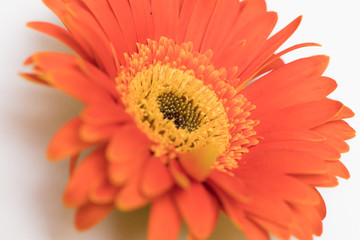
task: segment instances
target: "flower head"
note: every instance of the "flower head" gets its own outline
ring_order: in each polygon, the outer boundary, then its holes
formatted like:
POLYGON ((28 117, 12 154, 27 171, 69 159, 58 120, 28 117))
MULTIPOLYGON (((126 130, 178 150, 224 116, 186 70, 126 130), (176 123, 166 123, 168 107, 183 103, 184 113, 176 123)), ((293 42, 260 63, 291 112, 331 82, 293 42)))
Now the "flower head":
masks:
POLYGON ((80 230, 89 229, 115 208, 126 212, 151 203, 148 239, 165 240, 176 239, 183 219, 187 225, 190 239, 207 239, 216 225, 218 215, 221 210, 252 240, 269 239, 269 232, 284 240, 294 236, 300 239, 312 239, 312 235, 321 235, 322 220, 325 216, 325 205, 316 187, 337 185, 336 177, 349 178, 349 172, 339 160, 341 153, 348 151, 348 146, 344 141, 354 136, 354 130, 342 119, 354 116, 352 111, 341 103, 326 97, 337 87, 335 81, 322 75, 328 65, 328 56, 315 56, 301 59, 285 64, 279 57, 297 48, 318 45, 312 43, 300 44, 278 53, 274 53, 299 25, 301 18, 296 19, 281 31, 269 37, 277 21, 276 13, 266 11, 265 0, 130 0, 44 0, 45 4, 61 19, 67 30, 49 23, 31 22, 28 26, 57 38, 75 51, 76 55, 48 52, 35 53, 25 63, 33 65, 33 73, 23 74, 27 79, 57 88, 86 104, 83 111, 59 130, 49 145, 48 156, 53 161, 71 157, 71 174, 63 196, 64 204, 76 209, 75 225, 80 230))

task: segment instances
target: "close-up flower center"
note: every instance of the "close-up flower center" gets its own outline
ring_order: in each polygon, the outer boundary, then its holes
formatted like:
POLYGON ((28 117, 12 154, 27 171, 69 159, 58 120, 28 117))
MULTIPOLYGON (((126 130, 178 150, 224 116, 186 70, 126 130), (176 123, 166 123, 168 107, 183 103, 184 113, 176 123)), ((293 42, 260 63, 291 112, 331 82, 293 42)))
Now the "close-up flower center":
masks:
POLYGON ((228 119, 224 108, 221 102, 213 91, 203 84, 203 82, 195 78, 192 72, 170 67, 168 64, 157 63, 141 70, 134 75, 127 86, 126 95, 128 106, 128 111, 133 117, 139 127, 152 141, 158 147, 154 147, 153 151, 158 155, 166 154, 175 149, 178 152, 190 152, 200 147, 216 142, 220 153, 227 148, 230 137, 228 130, 228 119))
POLYGON ((166 155, 175 159, 179 153, 193 152, 205 146, 214 146, 216 151, 219 155, 213 167, 226 171, 237 167, 243 153, 247 152, 249 147, 257 144, 256 133, 253 128, 258 122, 247 118, 255 107, 246 98, 236 93, 235 89, 227 83, 226 74, 223 69, 216 69, 211 63, 211 50, 203 54, 192 51, 192 42, 177 45, 172 39, 161 38, 159 42, 150 40, 145 44, 138 44, 138 51, 130 56, 125 53, 126 66, 121 67, 117 80, 117 88, 122 100, 126 105, 126 111, 133 118, 136 125, 152 141, 151 152, 158 157, 166 155))
POLYGON ((199 110, 198 112, 198 107, 193 104, 194 100, 188 101, 185 96, 178 97, 173 93, 169 93, 164 93, 158 96, 157 101, 159 105, 159 109, 161 113, 163 113, 165 119, 171 120, 174 119, 174 123, 177 128, 187 129, 189 133, 199 128, 201 120, 204 116, 199 110))

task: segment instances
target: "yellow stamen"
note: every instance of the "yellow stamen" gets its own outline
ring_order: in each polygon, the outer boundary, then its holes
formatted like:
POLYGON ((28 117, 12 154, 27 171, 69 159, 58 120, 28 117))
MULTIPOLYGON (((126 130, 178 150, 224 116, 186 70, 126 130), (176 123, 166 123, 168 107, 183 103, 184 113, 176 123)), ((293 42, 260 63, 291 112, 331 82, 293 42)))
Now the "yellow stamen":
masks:
MULTIPOLYGON (((200 147, 213 143, 215 143, 221 153, 228 147, 230 136, 228 129, 228 125, 227 116, 223 106, 214 92, 207 87, 203 85, 202 81, 195 78, 191 72, 187 72, 171 67, 167 64, 157 63, 135 74, 127 88, 128 92, 124 100, 128 105, 128 111, 134 118, 138 125, 156 145, 161 145, 170 150, 174 149, 178 152, 190 152, 200 147)), ((159 152, 155 147, 156 155, 163 154, 163 151, 159 152)))
POLYGON ((230 85, 227 77, 228 73, 224 68, 216 69, 211 63, 212 52, 210 50, 202 54, 193 51, 191 42, 178 45, 172 40, 161 38, 159 42, 148 40, 147 44, 138 44, 138 52, 131 56, 125 55, 126 65, 121 67, 117 82, 119 92, 128 112, 133 118, 139 129, 143 131, 153 143, 151 149, 153 154, 160 157, 165 155, 176 160, 181 153, 193 152, 208 145, 215 146, 219 154, 213 167, 226 172, 238 166, 238 161, 243 153, 247 152, 249 147, 257 144, 256 133, 252 128, 259 123, 248 118, 254 107, 230 85))

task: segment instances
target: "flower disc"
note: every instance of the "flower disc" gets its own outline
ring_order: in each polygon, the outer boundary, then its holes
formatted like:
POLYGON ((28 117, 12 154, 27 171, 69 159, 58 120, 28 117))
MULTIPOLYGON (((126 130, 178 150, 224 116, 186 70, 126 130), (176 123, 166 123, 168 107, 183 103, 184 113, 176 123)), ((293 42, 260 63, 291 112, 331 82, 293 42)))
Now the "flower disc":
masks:
POLYGON ((246 119, 254 107, 241 95, 236 95, 233 87, 227 83, 226 70, 218 71, 211 63, 211 51, 204 54, 192 51, 192 43, 186 43, 180 46, 173 41, 163 37, 159 42, 149 40, 147 45, 139 45, 139 52, 126 57, 127 66, 123 67, 117 79, 119 93, 126 106, 126 110, 133 118, 138 126, 153 142, 151 149, 155 156, 167 155, 175 159, 179 153, 189 153, 210 145, 216 148, 219 158, 213 165, 219 169, 230 169, 237 166, 237 160, 241 159, 241 154, 247 151, 247 147, 257 143, 253 128, 258 122, 246 119))

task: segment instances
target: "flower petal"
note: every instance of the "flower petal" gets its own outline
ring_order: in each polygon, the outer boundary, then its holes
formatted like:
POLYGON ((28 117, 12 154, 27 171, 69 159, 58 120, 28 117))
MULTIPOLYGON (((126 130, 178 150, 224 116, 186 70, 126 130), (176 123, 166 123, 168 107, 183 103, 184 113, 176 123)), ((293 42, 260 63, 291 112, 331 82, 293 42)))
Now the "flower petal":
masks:
POLYGON ((263 132, 261 133, 261 137, 263 138, 262 142, 283 141, 292 141, 290 140, 299 141, 314 141, 316 142, 321 141, 325 141, 326 139, 324 136, 314 131, 303 129, 285 129, 281 130, 272 130, 267 132, 263 132))
POLYGON ((130 122, 131 120, 130 116, 125 112, 124 108, 114 103, 110 103, 105 105, 103 104, 96 104, 87 106, 83 111, 81 115, 82 120, 85 122, 93 124, 106 124, 119 123, 130 122))
POLYGON ((145 43, 147 39, 154 39, 154 28, 153 19, 151 15, 151 8, 150 1, 142 0, 132 0, 134 1, 129 1, 129 2, 131 9, 137 35, 137 43, 145 43))
POLYGON ((46 34, 62 42, 68 46, 72 49, 78 54, 85 59, 91 61, 90 54, 77 43, 74 39, 69 32, 62 28, 53 24, 45 22, 31 22, 27 23, 28 27, 46 34))
POLYGON ((277 111, 297 104, 309 102, 322 100, 323 99, 336 89, 337 85, 335 81, 329 78, 325 77, 308 77, 310 78, 297 79, 297 82, 285 81, 281 81, 280 79, 276 79, 271 87, 265 92, 260 96, 252 101, 252 104, 256 105, 256 111, 252 112, 252 117, 255 119, 268 113, 277 111))
POLYGON ((234 41, 228 45, 228 49, 229 48, 240 41, 244 40, 244 48, 239 48, 231 53, 229 52, 225 52, 217 58, 213 57, 214 65, 220 67, 224 67, 230 69, 235 66, 239 67, 238 68, 238 74, 241 73, 256 56, 260 50, 259 46, 263 45, 275 26, 277 19, 276 13, 272 12, 268 12, 247 23, 238 34, 234 37, 234 41))
POLYGON ((96 85, 90 82, 88 78, 83 75, 80 71, 74 69, 68 68, 64 68, 60 69, 56 69, 52 70, 48 73, 50 83, 55 86, 59 89, 78 99, 78 100, 88 104, 96 103, 100 103, 111 102, 113 101, 108 92, 96 85))
POLYGON ((186 189, 177 189, 174 194, 175 200, 180 212, 187 224, 191 232, 195 237, 200 238, 206 238, 210 235, 214 228, 218 217, 218 205, 210 194, 201 183, 192 183, 190 187, 186 189))
POLYGON ((275 51, 293 34, 300 24, 302 17, 300 16, 280 31, 268 39, 260 50, 258 55, 240 75, 239 78, 245 80, 242 82, 242 86, 245 86, 251 78, 249 79, 250 76, 254 74, 255 70, 260 66, 269 58, 270 58, 275 51))
POLYGON ((127 45, 128 53, 131 54, 136 51, 136 43, 138 42, 137 37, 136 27, 134 22, 133 15, 132 11, 130 7, 130 3, 128 1, 108 0, 109 5, 111 8, 116 18, 120 28, 122 32, 126 33, 126 38, 123 40, 125 40, 127 45))
POLYGON ((303 175, 299 174, 301 175, 295 174, 297 175, 292 175, 306 184, 313 186, 322 187, 333 187, 338 185, 338 181, 336 177, 330 174, 326 174, 316 175, 315 174, 303 175))
POLYGON ((267 231, 266 231, 258 225, 256 224, 247 217, 243 207, 239 202, 223 192, 218 188, 213 188, 219 198, 221 203, 224 207, 224 211, 228 217, 232 220, 237 227, 242 230, 249 240, 270 240, 270 237, 267 231))
POLYGON ((251 200, 243 182, 242 182, 240 178, 237 178, 233 176, 231 176, 227 173, 223 173, 219 171, 215 170, 213 171, 212 171, 208 178, 207 183, 210 183, 215 185, 219 188, 220 188, 225 192, 238 201, 247 202, 251 200))
POLYGON ((313 129, 312 130, 321 134, 325 134, 329 135, 345 140, 351 139, 351 138, 355 137, 355 130, 349 126, 349 124, 342 120, 338 120, 334 121, 328 122, 313 129))
POLYGON ((309 129, 325 123, 330 120, 339 113, 344 106, 340 102, 328 99, 323 99, 323 100, 299 104, 285 108, 279 111, 272 112, 261 117, 262 118, 258 118, 261 122, 261 124, 257 126, 256 130, 257 130, 261 136, 261 133, 259 132, 271 129, 302 128, 309 129))
POLYGON ((115 201, 116 207, 122 211, 130 211, 141 207, 147 204, 147 203, 151 200, 142 195, 140 191, 141 175, 142 174, 138 171, 131 179, 120 191, 116 197, 115 201))
POLYGON ((217 152, 216 146, 211 145, 207 145, 206 147, 200 149, 195 152, 182 154, 179 155, 179 161, 186 172, 189 175, 199 182, 204 181, 210 173, 211 170, 213 165, 216 160, 218 155, 218 150, 217 152))
POLYGON ((181 217, 175 204, 169 195, 164 195, 152 203, 149 220, 148 233, 148 240, 173 240, 177 239, 179 233, 181 228, 181 217))
POLYGON ((260 167, 258 168, 280 171, 290 174, 321 174, 326 173, 328 169, 325 161, 321 158, 315 155, 308 152, 299 151, 295 151, 290 149, 268 149, 261 151, 252 151, 247 153, 242 162, 248 166, 251 166, 255 168, 260 167))
POLYGON ((77 207, 82 205, 86 203, 91 190, 91 189, 97 185, 104 179, 104 175, 106 170, 106 159, 104 153, 104 148, 102 147, 95 150, 86 157, 75 170, 68 183, 65 189, 63 197, 64 204, 70 207, 77 207))
POLYGON ((329 170, 328 171, 331 175, 336 176, 338 176, 345 179, 349 179, 350 178, 350 174, 346 167, 339 161, 331 161, 330 163, 329 161, 327 165, 329 170))
POLYGON ((107 150, 107 156, 110 162, 126 162, 130 161, 135 158, 139 155, 143 155, 143 152, 146 151, 150 153, 150 142, 148 138, 133 124, 128 124, 130 125, 125 125, 120 128, 115 132, 107 150))
POLYGON ((171 39, 175 39, 175 33, 178 27, 179 16, 180 8, 179 10, 180 5, 178 0, 169 1, 167 0, 152 0, 151 5, 152 3, 152 13, 154 24, 154 39, 159 40, 161 36, 165 36, 171 39))
POLYGON ((351 109, 345 106, 344 106, 338 114, 331 119, 333 121, 340 120, 348 118, 354 117, 355 114, 354 113, 351 109))
POLYGON ((262 228, 267 230, 280 239, 289 239, 291 235, 290 230, 287 228, 281 225, 275 223, 269 220, 267 220, 252 214, 248 217, 262 228))
POLYGON ((147 159, 142 177, 141 190, 144 195, 150 198, 153 198, 162 194, 168 190, 174 185, 174 181, 167 168, 164 164, 159 158, 155 157, 150 157, 152 158, 147 159))
POLYGON ((71 26, 71 32, 76 32, 90 49, 95 59, 97 64, 108 73, 111 78, 116 78, 116 67, 114 59, 114 55, 112 51, 111 45, 105 34, 92 14, 79 5, 74 2, 66 5, 69 13, 64 20, 66 27, 71 26))
POLYGON ((112 10, 107 1, 97 1, 81 0, 87 7, 99 24, 110 42, 114 45, 115 51, 119 59, 119 60, 122 65, 125 63, 124 54, 126 52, 128 52, 127 45, 125 42, 127 37, 126 32, 121 31, 118 23, 113 11, 112 10))
POLYGON ((40 84, 47 86, 49 86, 48 82, 43 80, 43 79, 40 78, 37 74, 25 73, 20 73, 19 75, 25 79, 32 82, 40 84))
POLYGON ((100 182, 91 190, 89 198, 93 203, 100 204, 109 204, 113 202, 119 190, 119 188, 113 185, 105 178, 100 182))
POLYGON ((180 23, 179 28, 180 35, 183 31, 184 34, 180 41, 183 42, 192 41, 195 51, 200 51, 201 44, 205 35, 209 21, 216 5, 217 0, 196 0, 192 10, 191 15, 186 26, 184 23, 180 23))
POLYGON ((79 134, 79 130, 83 122, 78 118, 74 118, 74 119, 65 124, 55 135, 51 141, 48 147, 47 153, 47 157, 51 160, 59 160, 77 154, 88 147, 92 146, 92 144, 85 142, 80 138, 79 134))
POLYGON ((266 89, 272 89, 274 84, 278 84, 277 81, 282 81, 287 80, 284 82, 291 84, 295 84, 298 80, 306 78, 313 76, 321 76, 325 70, 329 62, 329 57, 321 55, 319 56, 314 56, 297 60, 282 66, 257 80, 252 83, 245 88, 241 90, 241 94, 242 94, 251 102, 253 102, 264 94, 264 91, 259 91, 259 89, 265 90, 266 89))
POLYGON ((260 144, 256 146, 252 149, 252 152, 262 151, 266 151, 270 150, 272 151, 283 150, 299 152, 305 152, 310 154, 314 154, 318 157, 322 159, 329 160, 337 160, 341 157, 340 156, 339 152, 327 144, 323 142, 318 142, 298 141, 280 141, 276 142, 270 142, 262 144, 260 144))
POLYGON ((92 227, 99 222, 111 212, 114 208, 113 204, 102 205, 90 203, 87 203, 87 204, 80 207, 77 211, 75 217, 75 225, 78 230, 83 231, 88 229, 92 227))
POLYGON ((173 177, 175 182, 178 186, 182 188, 189 188, 191 183, 190 180, 181 167, 177 161, 173 159, 170 159, 169 164, 169 170, 173 177))
POLYGON ((89 142, 103 142, 112 138, 117 131, 123 127, 123 124, 119 124, 117 123, 100 125, 98 124, 83 123, 80 128, 79 131, 80 136, 84 141, 89 142))

